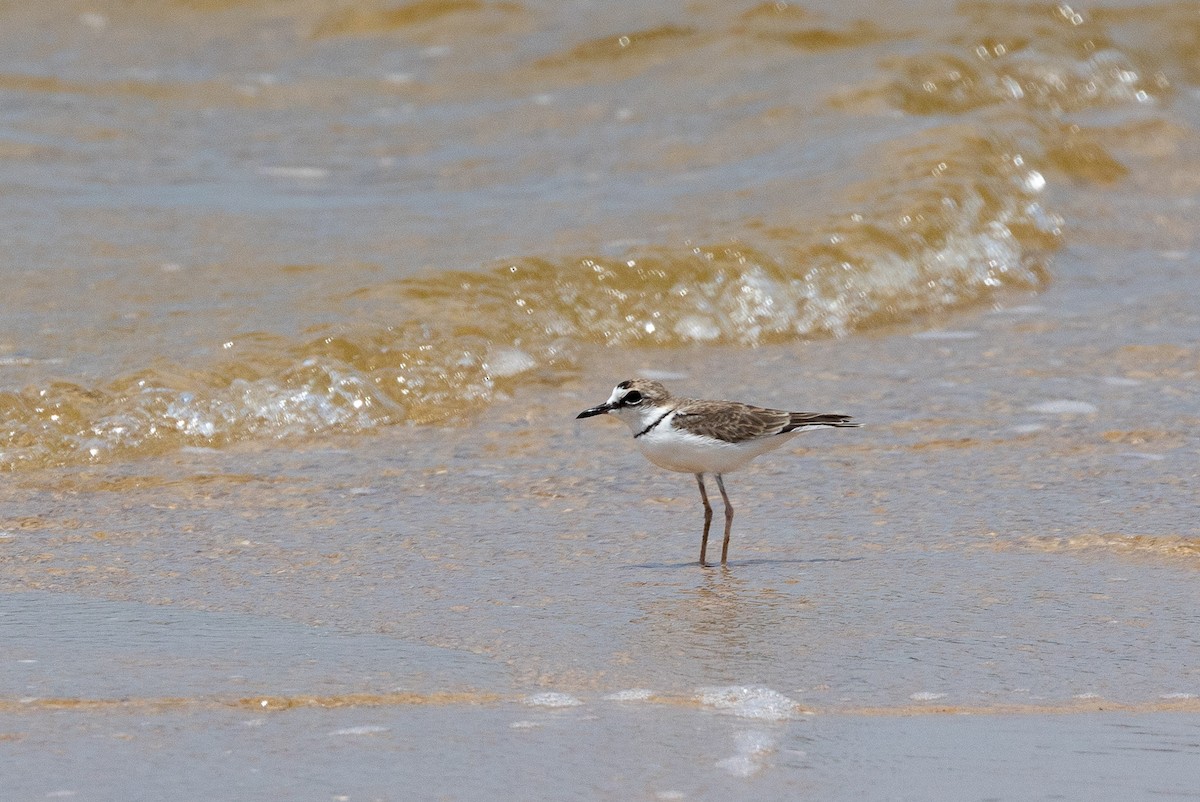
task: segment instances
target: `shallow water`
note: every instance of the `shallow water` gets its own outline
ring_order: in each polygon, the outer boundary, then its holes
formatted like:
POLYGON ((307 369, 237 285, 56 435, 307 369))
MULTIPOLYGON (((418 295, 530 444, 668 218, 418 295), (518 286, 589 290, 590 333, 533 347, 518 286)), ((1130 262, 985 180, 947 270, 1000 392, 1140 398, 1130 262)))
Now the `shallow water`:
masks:
POLYGON ((866 4, 551 5, 487 3, 61 3, 0 5, 0 211, 0 467, 0 741, 7 798, 185 796, 202 787, 223 798, 557 798, 565 788, 596 798, 1122 798, 1196 792, 1195 736, 1200 707, 1196 518, 1200 265, 1195 226, 1200 161, 1194 3, 1088 9, 995 3, 905 5, 903 16, 866 4), (682 393, 853 415, 864 429, 814 432, 726 479, 737 512, 728 569, 697 567, 700 513, 692 479, 647 466, 615 421, 573 419, 631 375, 655 375, 682 393))
POLYGON ((666 705, 645 706, 599 699, 575 706, 555 708, 517 703, 287 711, 274 715, 245 710, 120 711, 99 715, 67 711, 40 717, 0 715, 0 729, 22 728, 21 737, 5 743, 6 760, 24 759, 27 771, 10 787, 16 798, 109 798, 130 791, 146 797, 177 795, 180 788, 201 788, 220 798, 450 798, 463 799, 641 798, 655 800, 796 796, 844 799, 1054 799, 1195 798, 1198 718, 1181 714, 1088 712, 1067 715, 819 716, 781 721, 749 720, 723 712, 666 705), (47 750, 70 748, 70 763, 46 766, 47 750), (46 769, 52 780, 28 769, 46 769))

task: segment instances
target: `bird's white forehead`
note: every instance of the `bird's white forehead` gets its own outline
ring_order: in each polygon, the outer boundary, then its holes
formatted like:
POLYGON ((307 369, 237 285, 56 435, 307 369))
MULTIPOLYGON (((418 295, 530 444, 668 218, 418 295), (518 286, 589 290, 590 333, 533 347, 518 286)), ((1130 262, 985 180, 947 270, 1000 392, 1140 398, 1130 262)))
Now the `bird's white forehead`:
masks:
POLYGON ((629 388, 622 388, 618 386, 614 388, 614 389, 607 402, 610 404, 614 404, 622 398, 629 392, 629 388))

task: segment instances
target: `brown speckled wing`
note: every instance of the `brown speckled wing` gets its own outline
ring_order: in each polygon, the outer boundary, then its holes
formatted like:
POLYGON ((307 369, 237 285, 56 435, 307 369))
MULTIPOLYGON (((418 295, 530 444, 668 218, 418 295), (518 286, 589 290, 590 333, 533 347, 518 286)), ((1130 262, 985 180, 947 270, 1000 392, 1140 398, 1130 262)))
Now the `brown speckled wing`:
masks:
POLYGON ((689 401, 679 406, 672 421, 674 427, 693 434, 709 437, 731 443, 738 443, 768 437, 809 427, 829 426, 834 427, 855 427, 860 424, 851 423, 848 416, 837 414, 788 412, 735 402, 711 401, 689 401))
POLYGON ((734 402, 702 401, 691 401, 678 408, 672 422, 673 426, 690 433, 733 443, 743 442, 782 433, 791 421, 791 413, 734 402))

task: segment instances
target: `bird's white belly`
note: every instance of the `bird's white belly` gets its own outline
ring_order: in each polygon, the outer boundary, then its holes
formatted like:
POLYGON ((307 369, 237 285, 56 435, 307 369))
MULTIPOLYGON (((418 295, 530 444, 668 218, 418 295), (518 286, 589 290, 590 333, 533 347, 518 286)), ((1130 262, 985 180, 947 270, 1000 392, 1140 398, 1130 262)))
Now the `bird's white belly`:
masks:
POLYGON ((655 465, 668 470, 691 473, 726 473, 739 469, 755 457, 778 447, 791 438, 788 434, 734 444, 717 441, 678 431, 660 432, 656 430, 646 434, 636 440, 644 456, 655 465))

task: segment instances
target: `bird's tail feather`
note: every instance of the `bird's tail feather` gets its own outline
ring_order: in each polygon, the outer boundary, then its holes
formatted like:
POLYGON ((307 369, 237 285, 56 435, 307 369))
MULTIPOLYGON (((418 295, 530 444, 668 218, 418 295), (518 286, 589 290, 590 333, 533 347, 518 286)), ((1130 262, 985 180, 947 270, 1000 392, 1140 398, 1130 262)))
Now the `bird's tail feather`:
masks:
POLYGON ((785 433, 798 429, 822 427, 847 428, 861 427, 860 423, 852 422, 851 416, 841 414, 825 413, 791 413, 790 421, 780 432, 785 433))

